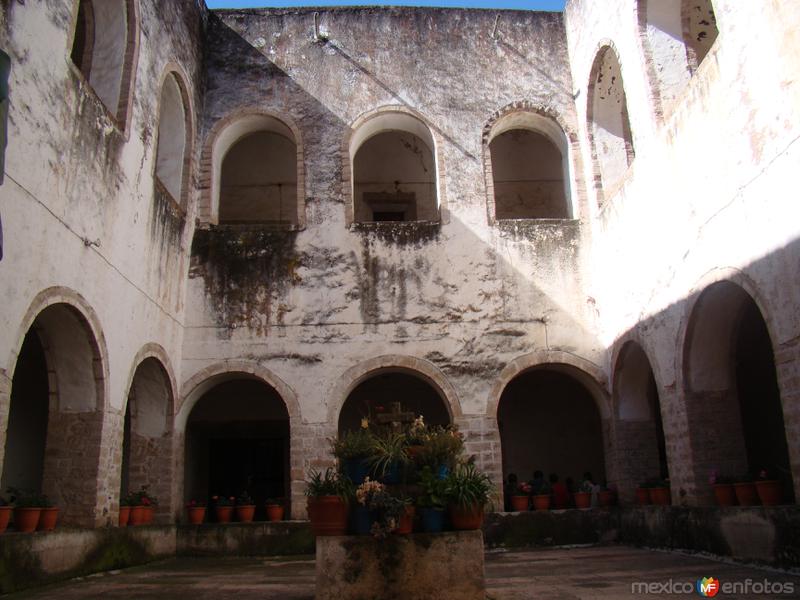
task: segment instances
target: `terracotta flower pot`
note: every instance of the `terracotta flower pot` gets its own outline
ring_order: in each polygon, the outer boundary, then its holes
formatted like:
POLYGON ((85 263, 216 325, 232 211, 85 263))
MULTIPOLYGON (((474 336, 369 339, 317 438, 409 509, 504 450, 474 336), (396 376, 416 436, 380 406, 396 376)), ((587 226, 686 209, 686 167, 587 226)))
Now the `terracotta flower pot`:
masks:
POLYGON ((613 505, 614 501, 614 492, 610 490, 603 490, 598 493, 598 502, 601 507, 608 507, 613 505))
POLYGON ((533 505, 536 511, 544 511, 549 510, 551 501, 550 495, 534 495, 533 498, 533 505))
POLYGON ((205 518, 206 508, 205 506, 191 506, 187 508, 187 514, 189 523, 195 525, 202 524, 205 518))
POLYGON ((150 524, 154 522, 155 511, 155 507, 152 505, 147 505, 143 507, 143 513, 142 524, 150 524))
POLYGON ((576 508, 583 509, 589 508, 591 504, 591 492, 576 492, 574 495, 575 504, 576 508))
POLYGON ((741 482, 734 484, 735 495, 740 506, 752 506, 757 504, 757 498, 758 498, 755 485, 751 482, 741 482))
POLYGON ((216 506, 215 509, 216 519, 218 523, 230 523, 232 519, 234 508, 233 506, 216 506))
POLYGON ((412 504, 405 507, 404 511, 400 514, 399 523, 393 533, 403 535, 411 534, 413 530, 413 523, 415 512, 415 508, 412 504))
POLYGON ((512 510, 518 512, 527 511, 528 509, 529 500, 528 496, 518 495, 512 495, 511 498, 511 502, 512 510))
POLYGON ((266 506, 267 519, 271 522, 282 521, 284 517, 285 510, 283 506, 275 504, 271 504, 266 506))
POLYGON ((51 507, 47 508, 42 508, 38 525, 38 530, 43 531, 51 531, 55 529, 59 512, 59 508, 55 507, 51 507))
POLYGON ((236 517, 239 522, 252 522, 254 517, 255 511, 255 505, 236 505, 236 517))
POLYGON ((781 486, 780 482, 776 480, 760 480, 755 483, 758 496, 763 506, 772 506, 779 505, 782 499, 781 486))
POLYGON ((126 527, 129 523, 131 512, 131 506, 121 506, 119 509, 119 516, 118 523, 119 527, 126 527))
POLYGON ((315 535, 320 536, 345 535, 347 531, 347 518, 348 508, 346 502, 338 496, 321 496, 308 499, 309 513, 312 529, 315 535))
POLYGON ((733 506, 735 502, 735 493, 733 484, 714 484, 713 487, 715 499, 718 506, 733 506))
POLYGON ((3 533, 7 529, 11 516, 14 507, 8 506, 0 506, 0 533, 3 533))
POLYGON ((642 488, 638 487, 640 488, 636 488, 636 500, 638 505, 646 505, 650 504, 650 496, 647 488, 642 488))
POLYGON ((665 506, 671 504, 670 488, 664 487, 660 487, 656 488, 650 488, 648 492, 651 504, 665 506))
POLYGON ((35 531, 40 518, 41 508, 14 508, 14 524, 17 531, 27 533, 35 531))
POLYGON ((130 508, 129 525, 134 526, 138 526, 144 524, 145 512, 144 513, 145 506, 134 506, 130 508))
POLYGON ((450 506, 450 514, 453 527, 457 530, 476 530, 481 528, 484 516, 483 506, 460 507, 455 505, 450 506))

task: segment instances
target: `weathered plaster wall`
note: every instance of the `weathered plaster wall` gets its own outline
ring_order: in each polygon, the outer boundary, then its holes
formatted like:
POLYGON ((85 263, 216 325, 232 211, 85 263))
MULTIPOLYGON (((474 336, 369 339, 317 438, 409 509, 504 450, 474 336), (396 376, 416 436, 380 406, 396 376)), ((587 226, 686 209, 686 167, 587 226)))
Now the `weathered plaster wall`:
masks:
MULTIPOLYGON (((562 20, 556 13, 502 12, 493 40, 494 11, 350 8, 319 11, 320 27, 329 40, 313 41, 314 10, 222 11, 212 17, 207 44, 208 91, 203 119, 203 145, 209 148, 214 124, 238 112, 257 110, 289 119, 299 130, 305 163, 307 224, 304 230, 287 232, 204 227, 195 234, 189 283, 182 371, 185 379, 211 364, 233 359, 253 360, 277 375, 298 395, 302 422, 324 424, 329 435, 344 399, 333 394, 346 370, 373 357, 392 354, 428 361, 454 386, 464 414, 481 419, 471 447, 496 480, 500 481, 499 442, 481 442, 490 390, 506 363, 537 348, 557 349, 600 362, 603 355, 591 332, 593 325, 583 289, 583 236, 580 221, 513 222, 488 227, 481 132, 493 114, 514 102, 527 103, 545 114, 556 115, 568 133, 576 126, 562 20), (388 105, 416 111, 435 137, 443 208, 440 222, 346 226, 345 167, 348 133, 359 116, 388 105)), ((297 477, 303 478, 303 466, 326 455, 327 443, 317 437, 291 449, 299 457, 297 477)))
POLYGON ((599 48, 610 42, 619 54, 636 156, 619 190, 604 203, 601 211, 595 193, 592 248, 587 271, 590 293, 596 299, 603 343, 611 347, 609 371, 624 340, 639 340, 652 364, 661 401, 674 494, 685 491, 689 502, 707 498, 709 476, 691 473, 694 456, 688 433, 690 423, 686 408, 686 383, 683 376, 683 339, 694 297, 715 279, 731 279, 754 297, 767 322, 775 351, 795 480, 798 486, 800 406, 797 400, 798 279, 797 206, 791 194, 798 162, 798 104, 796 27, 800 19, 798 7, 785 3, 747 4, 725 0, 713 0, 720 35, 663 120, 653 99, 652 59, 659 64, 641 27, 636 1, 626 0, 598 3, 573 0, 568 3, 566 17, 570 57, 578 99, 587 181, 595 175, 586 138, 586 93, 591 65, 599 48))

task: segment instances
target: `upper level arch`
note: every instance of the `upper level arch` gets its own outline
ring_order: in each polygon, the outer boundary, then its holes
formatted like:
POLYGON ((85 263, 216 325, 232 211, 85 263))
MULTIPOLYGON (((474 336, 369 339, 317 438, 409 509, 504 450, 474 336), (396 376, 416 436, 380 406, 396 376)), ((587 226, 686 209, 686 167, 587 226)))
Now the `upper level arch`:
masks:
POLYGON ((154 168, 154 177, 156 188, 166 191, 177 204, 186 209, 188 202, 191 159, 191 151, 194 135, 194 115, 185 77, 177 65, 170 64, 162 78, 158 113, 156 151, 156 158, 154 168))
POLYGON ((406 221, 440 221, 442 213, 442 192, 440 170, 439 143, 432 129, 421 116, 402 106, 385 106, 363 115, 354 123, 344 141, 343 154, 343 183, 347 209, 346 218, 348 226, 354 222, 406 221))
POLYGON ((483 132, 484 167, 487 193, 487 209, 489 222, 505 219, 569 219, 574 217, 570 167, 573 140, 568 138, 562 125, 550 115, 526 103, 513 103, 495 114, 486 125, 483 132))
POLYGON ((305 195, 302 139, 298 128, 287 116, 274 114, 256 109, 241 109, 230 114, 216 123, 207 138, 203 153, 203 179, 202 203, 199 213, 200 219, 208 223, 277 225, 284 228, 299 229, 305 226, 305 195))
POLYGON ((122 132, 126 131, 129 125, 138 54, 140 29, 138 0, 79 0, 75 3, 74 16, 74 31, 69 55, 72 63, 82 75, 122 132))
POLYGON ((593 161, 595 185, 597 191, 598 203, 602 206, 621 186, 633 161, 635 153, 621 66, 616 48, 608 41, 601 45, 595 55, 588 84, 587 115, 587 128, 593 161))

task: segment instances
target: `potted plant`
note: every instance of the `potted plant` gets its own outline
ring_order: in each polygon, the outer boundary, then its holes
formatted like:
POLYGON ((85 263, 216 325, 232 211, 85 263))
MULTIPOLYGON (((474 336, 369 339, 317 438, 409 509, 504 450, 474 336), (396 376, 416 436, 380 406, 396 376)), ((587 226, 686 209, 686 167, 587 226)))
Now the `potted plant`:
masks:
POLYGON ((463 452, 463 437, 454 426, 438 427, 429 429, 418 455, 418 463, 424 466, 429 466, 440 479, 445 479, 455 465, 458 458, 463 452))
POLYGON ((187 514, 189 523, 195 525, 202 524, 205 518, 206 508, 205 503, 192 499, 186 505, 187 514))
POLYGON ((34 492, 13 488, 9 488, 9 492, 12 496, 12 502, 14 506, 14 525, 16 530, 23 533, 29 533, 36 530, 40 518, 42 501, 40 495, 34 492))
POLYGON ((551 501, 551 487, 549 483, 543 481, 533 492, 532 500, 534 509, 538 511, 542 511, 549 510, 551 501))
POLYGON ((483 520, 484 507, 489 501, 492 488, 491 480, 484 474, 478 471, 472 462, 457 466, 447 479, 447 494, 450 505, 450 513, 453 527, 461 530, 480 529, 483 520))
POLYGON ((604 507, 608 507, 614 505, 615 495, 615 491, 606 486, 602 486, 598 494, 598 502, 599 506, 604 507))
POLYGON ((393 532, 394 533, 400 535, 412 534, 415 512, 415 507, 410 498, 404 497, 398 498, 401 504, 400 511, 396 527, 393 532))
POLYGON ((671 504, 671 498, 669 484, 666 480, 658 479, 652 479, 648 488, 648 492, 651 504, 664 506, 671 504))
POLYGON ((348 500, 351 494, 349 480, 343 478, 335 471, 329 468, 323 473, 316 471, 311 471, 306 491, 308 511, 313 533, 318 536, 325 535, 344 535, 347 530, 347 514, 348 500))
POLYGON ((281 499, 266 499, 266 512, 268 521, 275 522, 283 520, 285 510, 281 499))
POLYGON ((373 503, 373 498, 378 494, 385 492, 385 487, 382 483, 372 480, 368 476, 361 485, 356 489, 355 496, 356 502, 352 508, 351 530, 356 535, 368 535, 372 528, 373 523, 377 517, 371 507, 373 503))
POLYGON ((333 454, 338 460, 344 474, 356 485, 362 484, 369 473, 370 467, 369 458, 374 450, 374 437, 368 428, 363 427, 356 431, 347 432, 331 442, 333 454))
POLYGON ((443 531, 444 511, 447 499, 447 482, 438 478, 429 467, 424 467, 421 472, 419 484, 420 494, 417 498, 417 506, 420 510, 423 531, 434 533, 443 531))
POLYGON ((779 481, 770 478, 766 469, 761 469, 755 483, 757 493, 762 505, 767 506, 774 506, 780 504, 782 496, 781 485, 779 481))
POLYGON ((214 505, 216 520, 219 523, 230 523, 232 519, 236 497, 232 496, 216 495, 211 497, 214 505))
POLYGON ((428 437, 428 429, 423 416, 419 415, 410 426, 406 434, 407 442, 406 452, 412 461, 419 462, 422 451, 428 437))
POLYGON ((405 449, 406 445, 405 433, 386 433, 378 436, 373 436, 372 451, 369 461, 372 472, 378 480, 391 484, 400 483, 402 478, 402 472, 410 461, 405 449))
POLYGON ((718 474, 716 470, 712 472, 708 482, 712 485, 717 506, 733 506, 735 502, 734 482, 732 477, 718 474))
POLYGON ((9 524, 13 508, 7 501, 4 497, 0 496, 0 533, 4 533, 9 524))
POLYGON ((55 529, 57 522, 59 509, 53 505, 47 495, 43 494, 39 496, 41 511, 37 529, 41 531, 51 531, 55 529))
POLYGON ((591 499, 593 488, 592 482, 585 480, 580 485, 578 490, 573 494, 576 508, 581 509, 586 509, 591 507, 591 499))
POLYGON ((126 527, 130 519, 131 509, 130 501, 127 495, 120 498, 120 503, 118 519, 118 523, 119 527, 126 527))
POLYGON ((648 480, 639 484, 636 489, 636 500, 638 505, 649 505, 650 503, 649 486, 650 484, 648 480))
POLYGON ((529 506, 530 496, 533 487, 527 482, 522 482, 517 485, 516 493, 511 496, 511 506, 513 511, 520 512, 527 511, 529 506))
POLYGON ((142 485, 139 490, 128 495, 128 500, 131 507, 129 522, 133 526, 144 524, 148 524, 152 522, 154 518, 154 510, 158 503, 157 499, 149 493, 147 485, 142 485))
POLYGON ((236 517, 239 522, 252 522, 255 514, 255 504, 252 498, 247 491, 243 491, 236 500, 236 517))
POLYGON ((744 474, 736 479, 734 485, 734 489, 737 501, 740 506, 752 506, 757 504, 757 500, 758 498, 755 485, 753 481, 753 477, 749 474, 744 474))

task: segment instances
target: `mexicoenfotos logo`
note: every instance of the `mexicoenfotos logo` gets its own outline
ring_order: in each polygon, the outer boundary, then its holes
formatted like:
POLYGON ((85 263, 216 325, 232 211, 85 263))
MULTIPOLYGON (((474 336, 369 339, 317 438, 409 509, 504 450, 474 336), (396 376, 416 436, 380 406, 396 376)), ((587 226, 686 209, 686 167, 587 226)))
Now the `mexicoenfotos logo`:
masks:
POLYGON ((713 597, 717 595, 720 590, 720 584, 719 580, 712 577, 705 577, 697 580, 696 585, 697 592, 704 597, 713 597))

